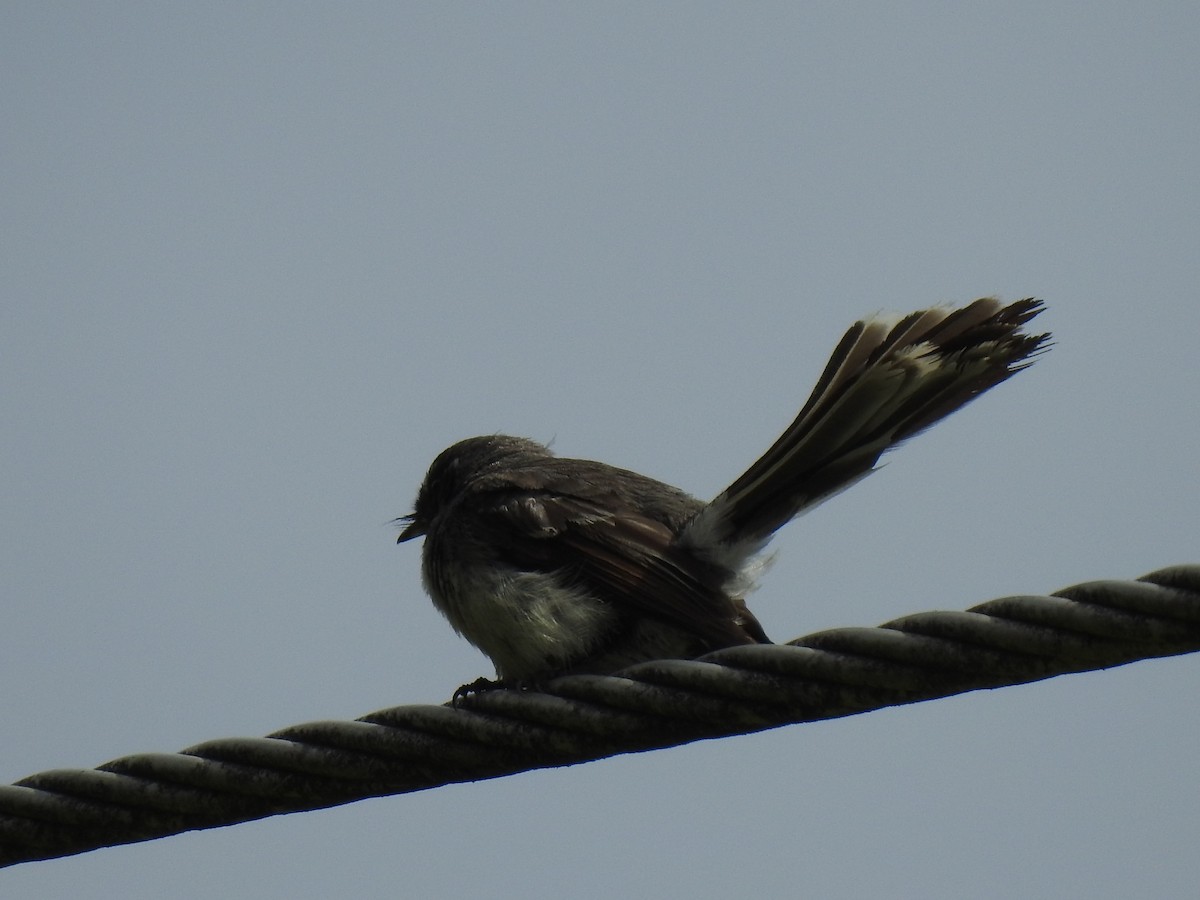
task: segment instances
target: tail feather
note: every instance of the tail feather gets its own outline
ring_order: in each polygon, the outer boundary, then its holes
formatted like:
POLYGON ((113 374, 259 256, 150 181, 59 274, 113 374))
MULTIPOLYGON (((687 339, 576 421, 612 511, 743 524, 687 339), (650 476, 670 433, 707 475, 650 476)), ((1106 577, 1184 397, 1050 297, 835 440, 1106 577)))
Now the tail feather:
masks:
POLYGON ((1042 302, 1031 298, 1004 306, 994 298, 983 298, 959 309, 934 308, 911 313, 892 325, 878 318, 855 323, 840 341, 810 397, 787 429, 753 465, 699 513, 684 533, 685 543, 712 548, 725 541, 740 545, 736 555, 747 555, 760 549, 773 532, 796 515, 868 474, 885 451, 937 422, 1028 365, 1047 345, 1049 334, 1023 334, 1022 327, 1042 311, 1042 302))

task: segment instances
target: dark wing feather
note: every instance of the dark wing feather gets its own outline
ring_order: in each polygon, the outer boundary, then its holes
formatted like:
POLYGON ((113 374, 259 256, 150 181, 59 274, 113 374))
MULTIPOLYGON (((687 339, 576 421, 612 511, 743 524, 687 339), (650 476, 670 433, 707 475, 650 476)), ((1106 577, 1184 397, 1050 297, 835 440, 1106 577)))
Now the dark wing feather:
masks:
POLYGON ((564 494, 524 491, 493 495, 491 504, 479 510, 491 533, 489 539, 503 559, 519 569, 557 573, 631 615, 652 617, 691 633, 710 648, 768 641, 760 626, 741 601, 732 599, 722 589, 728 573, 680 548, 670 527, 627 508, 615 511, 581 497, 564 494))

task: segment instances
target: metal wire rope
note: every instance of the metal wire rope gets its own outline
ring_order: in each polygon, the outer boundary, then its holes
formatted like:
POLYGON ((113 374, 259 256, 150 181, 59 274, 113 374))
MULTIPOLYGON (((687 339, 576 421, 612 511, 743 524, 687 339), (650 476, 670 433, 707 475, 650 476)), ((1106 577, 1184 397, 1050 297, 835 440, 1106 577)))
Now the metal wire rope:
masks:
POLYGON ((553 680, 542 692, 493 691, 469 696, 457 706, 407 705, 378 711, 355 721, 321 721, 292 726, 263 737, 211 740, 174 754, 152 753, 123 757, 95 768, 45 771, 0 788, 0 866, 61 856, 183 832, 524 771, 860 713, 876 709, 1200 650, 1200 564, 1161 569, 1133 582, 1101 581, 1077 585, 1049 595, 998 598, 967 610, 918 613, 872 628, 842 628, 813 634, 787 644, 733 647, 693 660, 666 660, 641 664, 614 676, 572 676, 553 680))

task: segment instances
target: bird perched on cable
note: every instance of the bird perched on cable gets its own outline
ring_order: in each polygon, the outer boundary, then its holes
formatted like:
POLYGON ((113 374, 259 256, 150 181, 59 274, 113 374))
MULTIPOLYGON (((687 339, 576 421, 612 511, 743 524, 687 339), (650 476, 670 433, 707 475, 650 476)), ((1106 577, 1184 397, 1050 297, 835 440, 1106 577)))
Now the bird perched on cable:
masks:
POLYGON ((650 659, 691 658, 721 647, 771 642, 743 599, 753 585, 765 545, 785 522, 870 473, 883 452, 945 417, 1028 365, 1047 344, 1049 334, 1025 334, 1021 328, 1042 310, 1041 302, 1030 298, 1007 305, 987 297, 959 309, 931 308, 896 319, 871 318, 855 323, 840 341, 806 404, 776 442, 725 490, 706 503, 660 481, 600 462, 556 457, 546 446, 527 438, 493 435, 465 439, 443 451, 430 466, 398 542, 424 535, 422 574, 427 591, 454 628, 493 660, 500 682, 481 680, 458 691, 538 683, 561 673, 607 673, 650 659))

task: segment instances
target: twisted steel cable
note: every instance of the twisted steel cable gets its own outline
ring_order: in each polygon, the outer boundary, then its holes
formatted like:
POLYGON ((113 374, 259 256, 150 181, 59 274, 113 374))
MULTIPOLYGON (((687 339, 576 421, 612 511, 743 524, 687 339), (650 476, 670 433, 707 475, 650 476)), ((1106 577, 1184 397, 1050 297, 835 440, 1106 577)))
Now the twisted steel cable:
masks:
POLYGON ((122 757, 93 769, 51 770, 0 788, 0 866, 62 856, 194 830, 524 771, 860 713, 879 708, 1200 650, 1200 564, 1160 569, 1133 582, 1101 581, 1077 585, 1048 596, 1015 596, 992 600, 963 612, 945 611, 911 615, 874 628, 843 628, 817 633, 785 644, 730 647, 693 661, 667 660, 641 664, 614 676, 572 676, 553 680, 542 692, 495 691, 468 696, 459 706, 407 705, 378 711, 355 721, 320 721, 293 726, 261 738, 214 739, 174 754, 151 753, 122 757))

